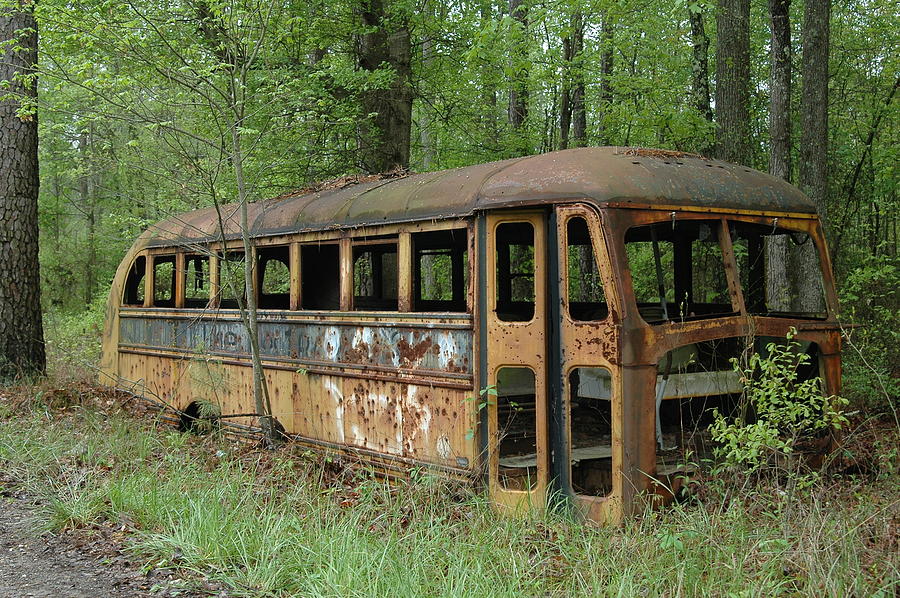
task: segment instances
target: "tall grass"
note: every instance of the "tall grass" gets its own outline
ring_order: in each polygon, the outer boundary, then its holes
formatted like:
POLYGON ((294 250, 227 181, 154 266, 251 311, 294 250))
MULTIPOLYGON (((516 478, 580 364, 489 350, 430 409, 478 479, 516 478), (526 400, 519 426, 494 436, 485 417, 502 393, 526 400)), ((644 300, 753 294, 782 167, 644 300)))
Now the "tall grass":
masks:
POLYGON ((821 484, 789 499, 761 488, 708 487, 703 501, 646 514, 619 528, 595 527, 553 513, 518 520, 496 514, 481 495, 424 475, 405 485, 391 486, 368 476, 327 476, 328 464, 309 456, 262 452, 215 437, 200 439, 129 417, 79 408, 0 415, 0 466, 34 492, 45 497, 44 515, 51 528, 88 527, 108 520, 131 530, 129 548, 152 566, 188 569, 230 585, 234 594, 254 596, 894 596, 898 589, 896 530, 898 489, 893 478, 867 482, 846 480, 831 487, 821 484))

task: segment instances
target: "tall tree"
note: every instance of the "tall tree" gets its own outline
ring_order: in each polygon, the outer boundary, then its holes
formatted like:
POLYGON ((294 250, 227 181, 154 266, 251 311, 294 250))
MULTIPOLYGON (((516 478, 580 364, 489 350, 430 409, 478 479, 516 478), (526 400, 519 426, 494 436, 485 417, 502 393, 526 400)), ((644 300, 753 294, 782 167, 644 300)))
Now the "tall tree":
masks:
POLYGON ((611 11, 608 7, 601 16, 600 47, 600 58, 599 73, 600 77, 599 94, 599 110, 601 115, 598 139, 600 145, 611 145, 610 119, 609 115, 612 105, 612 79, 614 64, 614 30, 611 11))
POLYGON ((827 156, 828 140, 828 81, 830 0, 805 0, 802 36, 802 88, 800 112, 801 118, 801 133, 799 157, 799 186, 815 202, 821 216, 826 216, 828 164, 827 156))
MULTIPOLYGON (((692 48, 691 69, 692 91, 695 109, 700 113, 709 124, 713 124, 713 114, 711 105, 708 61, 709 49, 709 38, 705 30, 704 15, 703 7, 698 3, 688 5, 688 12, 691 31, 691 44, 692 48)), ((705 141, 700 148, 700 153, 704 155, 709 154, 711 149, 705 141)))
MULTIPOLYGON (((769 125, 770 143, 769 172, 788 181, 791 181, 791 92, 792 58, 790 18, 790 0, 769 0, 770 46, 770 96, 769 125)), ((789 273, 797 271, 797 264, 791 265, 797 258, 796 251, 792 251, 787 238, 780 236, 769 239, 766 246, 767 296, 772 307, 783 312, 791 309, 791 297, 799 296, 795 278, 789 273)))
POLYGON ((580 147, 585 145, 586 121, 586 115, 584 99, 585 87, 583 67, 584 27, 584 16, 579 7, 574 9, 570 18, 569 27, 562 41, 564 65, 563 81, 560 100, 560 136, 559 149, 566 149, 569 145, 570 129, 573 134, 573 145, 580 147))
POLYGON ((37 61, 38 34, 32 3, 21 1, 0 9, 0 38, 4 44, 0 64, 0 82, 3 94, 0 98, 0 376, 4 377, 21 373, 42 373, 45 369, 45 354, 42 325, 38 252, 38 212, 39 172, 38 165, 37 82, 34 72, 37 61))
POLYGON ((528 35, 528 7, 525 0, 508 0, 509 13, 513 20, 511 58, 512 82, 509 91, 508 114, 508 120, 514 134, 516 148, 515 153, 520 155, 529 153, 525 124, 528 114, 528 35))
POLYGON ((750 128, 749 105, 750 69, 749 35, 750 27, 749 0, 718 0, 717 27, 716 76, 717 158, 744 165, 750 163, 750 128))
MULTIPOLYGON (((828 189, 828 119, 829 37, 830 0, 805 0, 802 39, 802 54, 801 133, 799 157, 799 186, 814 202, 821 217, 825 220, 828 189)), ((810 243, 801 249, 803 266, 798 271, 800 290, 797 309, 814 312, 823 309, 821 295, 816 287, 819 283, 817 255, 810 243)))
POLYGON ((389 0, 362 0, 359 13, 363 28, 358 40, 358 66, 372 75, 387 69, 390 73, 388 86, 374 85, 362 92, 361 97, 364 119, 360 125, 359 136, 360 162, 364 170, 371 173, 386 172, 397 167, 405 168, 409 167, 413 95, 410 83, 411 71, 411 43, 408 19, 401 6, 391 4, 389 0))
POLYGON ((770 26, 770 99, 769 122, 770 144, 769 172, 790 182, 791 179, 791 92, 792 58, 790 16, 790 0, 769 0, 770 26))

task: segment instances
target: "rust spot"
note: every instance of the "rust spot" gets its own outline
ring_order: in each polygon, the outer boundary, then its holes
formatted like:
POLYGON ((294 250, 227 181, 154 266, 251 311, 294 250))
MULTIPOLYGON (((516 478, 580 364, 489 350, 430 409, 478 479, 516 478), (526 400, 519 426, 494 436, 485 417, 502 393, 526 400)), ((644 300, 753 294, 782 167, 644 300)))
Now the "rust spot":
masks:
POLYGON ((365 363, 369 361, 370 356, 370 352, 368 344, 364 342, 359 342, 358 344, 347 350, 344 356, 345 360, 354 363, 365 363))
POLYGON ((411 346, 405 339, 401 339, 398 344, 398 349, 401 360, 406 366, 418 362, 428 351, 433 345, 431 338, 425 338, 411 346))

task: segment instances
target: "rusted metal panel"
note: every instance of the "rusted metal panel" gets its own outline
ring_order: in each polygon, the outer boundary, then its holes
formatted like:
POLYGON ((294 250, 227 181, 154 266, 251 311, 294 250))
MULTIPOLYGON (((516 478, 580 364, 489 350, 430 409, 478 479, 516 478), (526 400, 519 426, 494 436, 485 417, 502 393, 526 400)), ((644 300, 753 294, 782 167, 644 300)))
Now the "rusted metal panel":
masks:
MULTIPOLYGON (((608 148, 581 148, 401 178, 362 183, 341 189, 281 197, 249 205, 253 236, 343 227, 371 226, 389 223, 468 216, 475 211, 507 206, 527 206, 562 200, 585 200, 600 206, 608 204, 686 206, 709 209, 815 213, 814 204, 796 188, 777 177, 745 167, 688 155, 668 156, 663 152, 608 148)), ((176 216, 153 226, 153 244, 174 244, 188 240, 220 238, 219 219, 216 209, 206 209, 176 216)), ((227 238, 237 238, 239 231, 239 210, 234 206, 222 206, 221 211, 227 238)))
POLYGON ((474 464, 473 444, 470 437, 474 435, 474 419, 470 420, 470 408, 474 405, 465 399, 473 395, 472 391, 466 391, 417 385, 405 385, 402 400, 403 455, 410 458, 416 458, 433 463, 442 463, 453 467, 468 468, 474 464))
POLYGON ((587 205, 557 207, 557 228, 555 232, 563 250, 559 252, 557 268, 561 275, 560 350, 562 381, 558 407, 564 420, 564 427, 569 427, 571 416, 570 400, 573 394, 569 374, 576 367, 603 367, 610 373, 608 398, 611 402, 610 474, 612 482, 609 495, 597 496, 575 493, 571 487, 569 477, 572 460, 572 443, 570 438, 566 438, 565 446, 556 449, 564 455, 556 468, 565 468, 557 475, 570 486, 561 490, 571 493, 578 510, 594 521, 615 521, 621 516, 622 490, 627 481, 623 481, 623 466, 628 457, 623 442, 624 417, 632 407, 623 405, 622 378, 620 365, 620 348, 621 332, 618 319, 620 300, 615 290, 620 287, 617 274, 611 267, 607 245, 598 213, 587 205), (607 316, 595 321, 573 319, 571 315, 568 280, 567 227, 571 218, 582 218, 587 223, 594 255, 604 289, 607 306, 607 316))
MULTIPOLYGON (((365 325, 335 321, 331 323, 297 322, 289 320, 271 321, 262 318, 259 323, 260 347, 262 359, 295 363, 299 369, 304 363, 360 366, 367 368, 391 370, 400 369, 411 372, 426 372, 432 375, 469 379, 472 374, 473 333, 469 325, 463 324, 452 328, 439 325, 417 326, 410 323, 387 326, 377 324, 365 325)), ((120 344, 126 348, 172 349, 200 355, 249 355, 249 343, 245 328, 239 320, 212 319, 184 316, 180 317, 129 314, 120 319, 120 344)))
POLYGON ((489 490, 494 501, 515 512, 525 511, 545 503, 550 479, 549 467, 550 459, 548 439, 548 390, 547 319, 548 283, 547 260, 542 258, 547 254, 546 213, 533 212, 489 214, 487 218, 487 262, 479 265, 487 270, 487 286, 479 291, 487 296, 486 361, 488 386, 494 389, 496 395, 500 386, 499 373, 503 367, 523 367, 533 371, 534 389, 534 455, 536 470, 531 488, 508 487, 501 483, 500 474, 501 443, 503 431, 499 416, 499 397, 488 394, 474 397, 487 403, 488 421, 488 442, 489 490), (496 230, 503 224, 530 224, 533 232, 534 299, 533 314, 529 321, 510 321, 501 319, 498 313, 498 276, 495 260, 498 251, 496 230))

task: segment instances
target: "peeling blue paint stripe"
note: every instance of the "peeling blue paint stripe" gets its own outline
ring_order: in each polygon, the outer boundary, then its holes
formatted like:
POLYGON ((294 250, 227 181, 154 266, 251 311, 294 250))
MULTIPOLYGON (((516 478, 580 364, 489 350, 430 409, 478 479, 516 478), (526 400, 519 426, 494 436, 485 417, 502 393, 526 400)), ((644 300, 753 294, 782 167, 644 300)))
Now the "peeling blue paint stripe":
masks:
MULTIPOLYGON (((471 329, 407 326, 339 326, 328 323, 284 322, 261 321, 259 325, 261 357, 266 358, 419 371, 442 372, 468 376, 472 374, 473 334, 471 329)), ((248 354, 250 350, 246 332, 240 322, 169 317, 130 317, 120 319, 120 343, 127 346, 177 350, 198 354, 208 353, 237 355, 248 354)))

